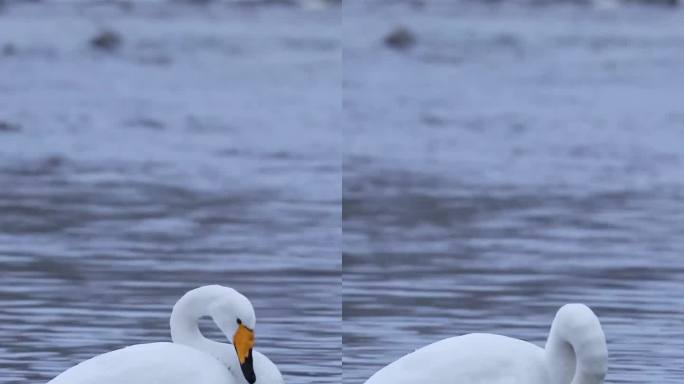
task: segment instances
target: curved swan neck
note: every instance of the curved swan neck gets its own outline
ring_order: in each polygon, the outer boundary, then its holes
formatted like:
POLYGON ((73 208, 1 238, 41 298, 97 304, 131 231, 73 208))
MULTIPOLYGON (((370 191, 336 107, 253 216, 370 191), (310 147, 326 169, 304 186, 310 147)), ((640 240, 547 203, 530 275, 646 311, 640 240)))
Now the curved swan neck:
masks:
POLYGON ((607 370, 607 351, 605 337, 598 319, 589 308, 581 304, 568 304, 560 309, 552 325, 545 351, 550 373, 554 383, 563 384, 602 384, 607 370))
POLYGON ((228 345, 210 340, 203 336, 199 328, 199 319, 209 315, 208 310, 212 304, 221 294, 225 294, 225 287, 215 286, 207 286, 192 290, 185 294, 176 304, 173 308, 170 321, 171 334, 173 342, 191 347, 212 355, 226 365, 230 365, 229 358, 231 349, 228 345))

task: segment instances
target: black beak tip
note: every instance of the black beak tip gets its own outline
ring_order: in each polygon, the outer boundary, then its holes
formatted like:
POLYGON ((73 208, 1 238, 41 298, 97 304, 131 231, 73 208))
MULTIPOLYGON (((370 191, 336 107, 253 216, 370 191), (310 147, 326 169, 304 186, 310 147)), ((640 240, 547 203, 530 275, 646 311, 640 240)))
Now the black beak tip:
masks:
POLYGON ((246 380, 247 380, 249 384, 254 384, 256 381, 256 376, 253 367, 253 362, 252 351, 250 350, 248 355, 243 364, 241 364, 241 369, 244 376, 246 380))

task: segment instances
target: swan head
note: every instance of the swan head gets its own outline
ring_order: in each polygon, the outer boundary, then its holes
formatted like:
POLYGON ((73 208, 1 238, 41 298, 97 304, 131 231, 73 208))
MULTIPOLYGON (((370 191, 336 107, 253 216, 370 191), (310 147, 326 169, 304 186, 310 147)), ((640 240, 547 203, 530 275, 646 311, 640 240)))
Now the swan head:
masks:
POLYGON ((246 381, 251 384, 256 383, 256 377, 254 369, 253 353, 253 349, 255 338, 254 334, 256 318, 252 304, 245 296, 234 290, 230 289, 230 294, 219 296, 210 307, 209 313, 217 326, 227 337, 235 352, 243 375, 246 381))

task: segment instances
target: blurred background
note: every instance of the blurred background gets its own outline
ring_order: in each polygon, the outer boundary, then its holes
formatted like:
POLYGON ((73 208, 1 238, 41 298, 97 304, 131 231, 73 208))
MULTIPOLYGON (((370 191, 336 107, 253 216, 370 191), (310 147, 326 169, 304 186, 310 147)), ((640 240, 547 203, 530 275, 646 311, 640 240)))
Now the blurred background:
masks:
POLYGON ((472 332, 500 333, 543 345, 557 308, 568 302, 583 302, 591 306, 601 319, 608 338, 610 357, 608 383, 679 383, 684 372, 684 122, 684 12, 668 3, 513 1, 372 1, 344 2, 343 296, 343 344, 344 384, 363 383, 374 371, 419 347, 446 337, 472 332))
MULTIPOLYGON (((340 204, 341 59, 339 4, 323 2, 126 1, 0 1, 0 383, 43 383, 83 359, 130 344, 169 340, 168 320, 173 303, 190 288, 211 283, 233 286, 252 300, 258 316, 256 347, 280 366, 287 383, 339 383, 341 379, 340 204)), ((221 340, 208 321, 204 325, 208 333, 221 340)))

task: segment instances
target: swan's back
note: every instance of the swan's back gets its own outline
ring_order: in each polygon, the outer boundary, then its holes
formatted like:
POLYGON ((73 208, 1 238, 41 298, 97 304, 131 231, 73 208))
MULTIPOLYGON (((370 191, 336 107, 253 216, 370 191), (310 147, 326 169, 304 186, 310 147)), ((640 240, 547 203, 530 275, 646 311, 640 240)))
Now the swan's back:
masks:
POLYGON ((543 349, 523 341, 503 336, 490 334, 471 334, 442 340, 417 350, 401 358, 379 371, 368 380, 365 384, 413 384, 417 383, 446 384, 544 384, 550 383, 545 364, 543 349))
POLYGON ((95 357, 71 368, 52 380, 48 384, 182 384, 192 383, 213 384, 234 384, 235 382, 227 367, 211 356, 195 349, 174 343, 151 343, 136 345, 106 353, 95 357))

